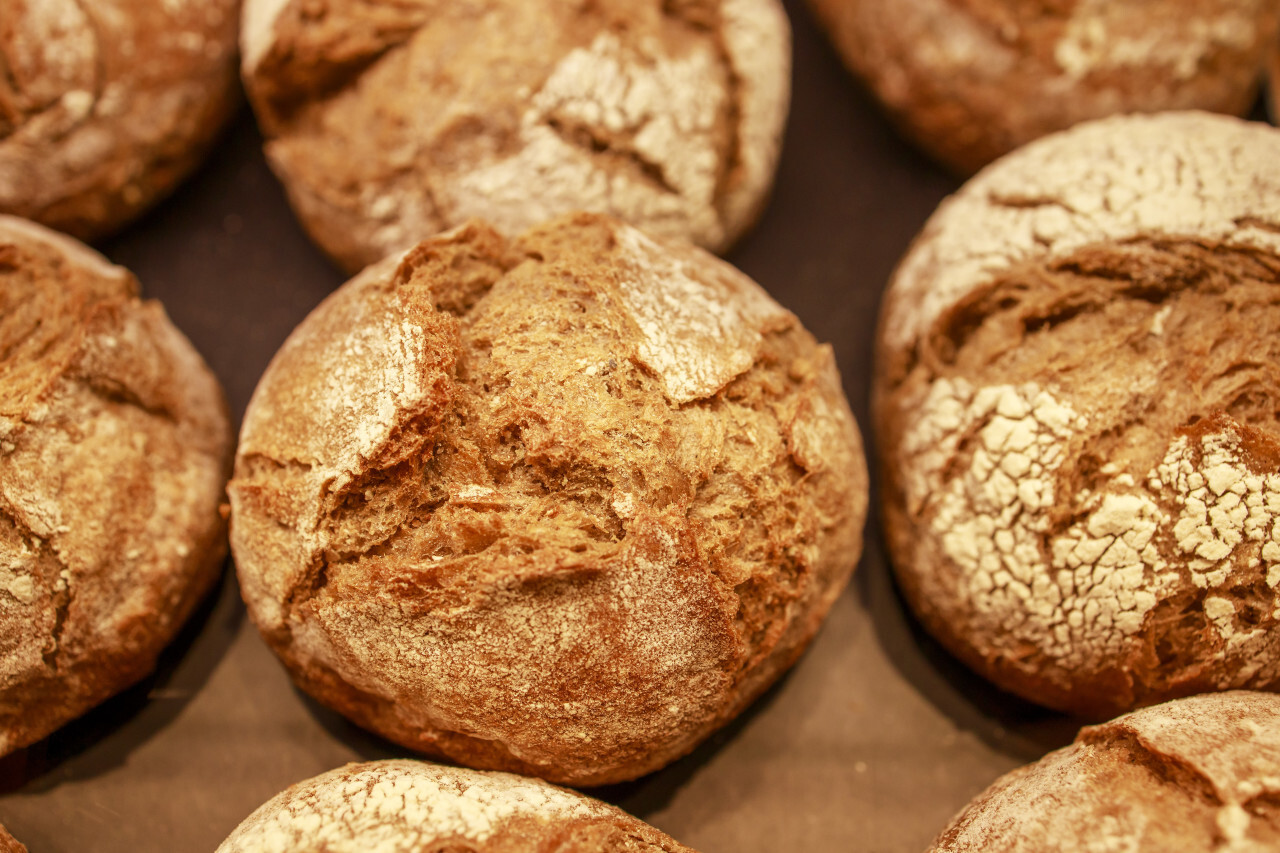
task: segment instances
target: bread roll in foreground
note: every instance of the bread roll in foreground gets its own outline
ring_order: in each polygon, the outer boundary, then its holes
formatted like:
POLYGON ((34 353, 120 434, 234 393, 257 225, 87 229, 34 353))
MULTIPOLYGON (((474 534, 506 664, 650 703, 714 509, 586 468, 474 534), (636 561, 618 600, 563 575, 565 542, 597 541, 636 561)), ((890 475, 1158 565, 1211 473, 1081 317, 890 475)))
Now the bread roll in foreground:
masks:
POLYGON ((11 836, 2 825, 0 827, 0 853, 28 853, 27 848, 11 836))
POLYGON ((245 0, 242 38, 244 83, 267 141, 265 151, 302 223, 319 245, 350 273, 473 217, 485 218, 510 238, 549 218, 584 209, 612 214, 655 234, 686 239, 720 252, 756 222, 773 182, 790 93, 790 30, 779 0, 604 0, 588 3, 542 0, 369 3, 352 0, 245 0))
POLYGON ((691 849, 615 807, 541 781, 504 773, 474 771, 407 760, 388 760, 348 765, 291 787, 259 808, 227 838, 216 853, 368 853, 424 853, 428 851, 468 851, 472 853, 531 853, 550 849, 562 853, 695 853, 691 849))
POLYGON ((885 521, 891 555, 904 594, 927 628, 965 662, 1001 686, 1045 705, 1098 718, 1190 693, 1245 687, 1270 690, 1280 684, 1280 188, 1280 130, 1199 112, 1104 120, 1047 138, 1000 160, 942 204, 904 259, 886 295, 879 338, 875 405, 885 473, 885 521))
POLYGON ((1001 0, 809 0, 850 70, 866 84, 906 135, 954 171, 969 175, 998 157, 1045 134, 1112 114, 1197 109, 1243 116, 1253 106, 1267 49, 1277 36, 1279 8, 1272 0, 1060 0, 1051 3, 1001 0))
POLYGON ((157 656, 216 578, 226 551, 225 526, 218 512, 229 462, 231 434, 219 384, 157 303, 140 301, 134 276, 74 241, 26 221, 0 215, 0 755, 31 743, 153 671, 157 656))
POLYGON ((578 785, 605 784, 650 772, 681 756, 740 711, 797 658, 839 593, 859 556, 868 487, 860 440, 831 355, 749 278, 699 249, 655 240, 610 218, 581 213, 540 227, 511 242, 481 223, 458 228, 366 270, 331 296, 296 329, 266 371, 246 413, 231 492, 233 546, 250 615, 303 689, 358 723, 409 747, 474 766, 515 771, 578 785))
POLYGON ((1083 729, 1072 745, 1002 777, 968 805, 934 843, 930 853, 1072 853, 1076 851, 1179 851, 1183 853, 1262 853, 1280 848, 1280 704, 1275 694, 1235 691, 1192 697, 1144 709, 1105 724, 1083 729))
POLYGON ((0 31, 0 183, 0 212, 26 217, 88 241, 116 230, 153 205, 196 167, 239 101, 236 67, 239 0, 4 0, 0 31))

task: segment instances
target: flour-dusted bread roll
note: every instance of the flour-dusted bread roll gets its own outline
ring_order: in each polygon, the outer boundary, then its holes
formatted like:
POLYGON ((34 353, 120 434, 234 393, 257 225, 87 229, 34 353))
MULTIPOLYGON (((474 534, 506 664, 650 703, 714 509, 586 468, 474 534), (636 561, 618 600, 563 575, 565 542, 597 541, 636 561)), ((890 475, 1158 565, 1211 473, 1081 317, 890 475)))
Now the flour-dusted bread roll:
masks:
POLYGON ((0 827, 0 853, 28 853, 27 848, 11 836, 2 825, 0 827))
POLYGON ((302 688, 359 723, 409 747, 475 766, 513 770, 578 785, 604 784, 648 773, 680 756, 740 711, 797 658, 837 596, 859 556, 867 484, 861 445, 831 354, 756 285, 732 267, 686 244, 661 242, 609 218, 581 213, 532 230, 513 243, 483 224, 466 225, 370 268, 337 291, 295 330, 262 378, 245 416, 231 493, 233 547, 249 613, 302 688))
POLYGON ((239 99, 236 71, 239 0, 1 0, 0 7, 0 159, 0 212, 30 218, 83 239, 92 239, 120 228, 165 195, 197 165, 239 99))
POLYGON ((486 218, 508 237, 555 216, 582 209, 610 213, 658 235, 686 238, 716 251, 726 248, 756 220, 772 183, 789 99, 790 41, 788 21, 779 0, 602 0, 506 0, 372 4, 355 0, 245 0, 242 41, 244 82, 267 139, 266 153, 305 227, 320 246, 350 272, 473 217, 486 218))
POLYGON ((219 507, 229 461, 231 434, 219 386, 189 342, 171 324, 159 304, 139 301, 134 276, 74 241, 23 220, 0 215, 0 755, 33 742, 152 671, 157 656, 216 577, 227 547, 219 507))
POLYGON ((929 853, 1075 853, 1079 851, 1179 851, 1183 853, 1262 853, 1280 848, 1280 698, 1273 694, 1235 691, 1173 701, 1082 730, 1073 744, 1002 777, 969 804, 935 842, 929 853))
POLYGON ((1003 154, 1045 134, 1088 120, 1121 113, 1197 109, 1242 115, 1253 106, 1266 49, 1276 36, 1279 10, 1273 0, 979 0, 809 0, 850 70, 870 88, 905 134, 952 169, 968 175, 1003 154))
POLYGON ((409 760, 387 760, 348 765, 294 785, 263 805, 231 834, 216 853, 424 853, 428 851, 467 851, 471 853, 533 853, 549 849, 566 853, 695 853, 666 835, 617 808, 538 780, 509 774, 453 768, 409 760))
POLYGON ((1003 687, 1052 707, 1104 718, 1140 705, 1195 692, 1280 686, 1280 169, 1280 130, 1199 112, 1102 120, 1037 142, 992 165, 939 208, 900 265, 886 297, 878 344, 876 408, 885 477, 885 518, 891 554, 904 593, 928 629, 964 661, 1003 687))

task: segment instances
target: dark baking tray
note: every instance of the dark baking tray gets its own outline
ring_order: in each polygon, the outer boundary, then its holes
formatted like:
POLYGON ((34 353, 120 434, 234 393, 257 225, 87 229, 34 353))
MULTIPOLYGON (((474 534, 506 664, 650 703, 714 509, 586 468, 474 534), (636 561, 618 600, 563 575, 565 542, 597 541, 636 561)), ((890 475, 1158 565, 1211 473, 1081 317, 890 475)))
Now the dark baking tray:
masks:
MULTIPOLYGON (((1001 694, 949 659, 904 612, 884 556, 874 507, 862 562, 819 636, 795 669, 739 719, 680 762, 641 780, 594 791, 704 853, 808 851, 920 851, 966 801, 1001 774, 1070 741, 1079 723, 1001 694)), ((349 761, 402 754, 401 750, 353 727, 298 692, 247 621, 229 562, 222 586, 165 656, 159 673, 35 746, 0 761, 0 820, 35 853, 164 853, 212 850, 251 810, 290 784, 349 761)), ((960 184, 902 142, 847 75, 799 2, 788 2, 796 41, 792 109, 774 197, 758 227, 728 256, 835 348, 847 393, 866 432, 873 333, 880 294, 896 262, 937 203, 960 184)), ((147 218, 100 248, 139 275, 146 295, 160 300, 221 378, 237 422, 265 365, 292 327, 344 278, 305 238, 264 162, 252 117, 243 110, 203 170, 147 218)))

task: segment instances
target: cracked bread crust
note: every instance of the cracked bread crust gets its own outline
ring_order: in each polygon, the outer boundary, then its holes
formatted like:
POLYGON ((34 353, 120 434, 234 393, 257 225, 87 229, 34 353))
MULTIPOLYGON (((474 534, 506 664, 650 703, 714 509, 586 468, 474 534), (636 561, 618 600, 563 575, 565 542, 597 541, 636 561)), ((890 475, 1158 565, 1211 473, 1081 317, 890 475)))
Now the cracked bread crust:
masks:
POLYGON ((1135 0, 809 0, 850 70, 868 86, 906 136, 953 170, 966 175, 1031 140, 1085 121, 1115 114, 1198 109, 1243 116, 1253 104, 1267 46, 1276 39, 1279 10, 1271 0, 1183 0, 1174 3, 1135 0))
POLYGON ((487 226, 471 223, 371 268, 337 291, 293 333, 264 375, 246 415, 232 485, 232 543, 251 616, 303 689, 370 729, 409 747, 474 766, 516 771, 576 785, 603 784, 641 776, 681 756, 740 711, 797 658, 845 583, 860 553, 868 487, 860 440, 828 347, 819 345, 751 280, 699 249, 658 241, 604 216, 579 214, 531 231, 512 243, 487 226))
POLYGON ((151 672, 157 656, 214 581, 226 552, 224 529, 218 510, 230 458, 230 429, 218 383, 157 303, 138 300, 136 279, 76 242, 26 221, 0 216, 0 511, 0 755, 30 744, 151 672))
POLYGON ((930 853, 1093 851, 1176 850, 1198 853, 1258 853, 1280 846, 1280 698, 1272 694, 1237 691, 1182 699, 1139 711, 1105 724, 1082 729, 1074 744, 1001 778, 968 805, 934 843, 930 853))
POLYGON ((0 826, 0 853, 28 853, 27 848, 11 836, 3 826, 0 826))
POLYGON ((170 192, 198 164, 239 101, 236 67, 239 0, 7 0, 0 28, 0 211, 31 219, 84 240, 96 239, 122 227, 170 192))
POLYGON ((445 853, 516 853, 542 849, 576 853, 695 853, 691 849, 615 807, 535 779, 506 774, 445 767, 411 760, 389 760, 348 765, 293 786, 259 808, 219 847, 217 853, 284 853, 319 850, 329 853, 359 853, 375 849, 384 853, 419 853, 424 850, 445 853))
POLYGON ((242 40, 244 82, 266 137, 266 153, 303 224, 321 247, 351 273, 472 217, 485 218, 509 237, 547 219, 580 209, 612 214, 657 235, 685 238, 715 251, 725 250, 756 221, 771 187, 789 101, 790 49, 788 20, 778 0, 591 0, 409 1, 383 5, 360 0, 246 0, 242 40))
POLYGON ((1099 121, 1035 143, 992 166, 940 207, 900 266, 886 297, 878 343, 875 412, 884 452, 886 529, 892 560, 905 595, 927 628, 967 664, 1002 687, 1051 707, 1097 718, 1203 690, 1280 688, 1280 276, 1280 131, 1201 113, 1099 121))

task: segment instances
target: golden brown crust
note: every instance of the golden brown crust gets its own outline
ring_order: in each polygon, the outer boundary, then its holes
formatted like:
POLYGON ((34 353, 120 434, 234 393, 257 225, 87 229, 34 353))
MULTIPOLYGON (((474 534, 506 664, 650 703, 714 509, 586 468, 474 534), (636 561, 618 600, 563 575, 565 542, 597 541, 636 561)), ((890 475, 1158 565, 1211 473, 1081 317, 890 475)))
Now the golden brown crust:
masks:
POLYGON ((0 853, 28 853, 27 848, 11 836, 3 826, 0 826, 0 853))
POLYGON ((658 243, 608 218, 581 214, 532 231, 513 244, 478 224, 455 230, 363 274, 333 295, 289 338, 260 383, 245 419, 231 494, 233 545, 250 614, 304 688, 363 724, 409 746, 473 765, 514 770, 578 784, 601 784, 647 773, 683 754, 751 701, 793 661, 814 633, 858 558, 866 488, 862 448, 830 355, 748 278, 697 249, 658 243))
POLYGON ((0 449, 0 755, 35 741, 152 671, 158 654, 216 578, 225 552, 224 526, 217 512, 230 451, 230 430, 218 383, 157 304, 140 302, 133 276, 66 238, 26 222, 0 216, 0 449))
POLYGON ((940 161, 961 174, 971 174, 999 156, 1045 134, 1103 115, 1194 109, 1242 115, 1253 105, 1265 52, 1277 33, 1277 8, 1270 0, 1187 0, 1153 3, 1140 0, 809 0, 850 70, 867 84, 905 134, 940 161))
POLYGON ((1271 188, 1280 132, 1205 114, 1103 121, 1043 140, 991 167, 941 208, 902 264, 886 298, 878 352, 875 408, 884 461, 885 532, 903 592, 928 629, 962 660, 1004 688, 1052 707, 1101 719, 1141 705, 1208 690, 1280 688, 1280 307, 1280 204, 1271 188))
POLYGON ((217 853, 256 853, 269 849, 355 853, 375 848, 386 853, 520 853, 532 850, 552 850, 567 853, 695 853, 649 825, 609 805, 535 779, 439 766, 411 760, 391 760, 349 765, 292 786, 254 812, 221 845, 217 853))
POLYGON ((1189 853, 1252 853, 1275 849, 1280 837, 1280 697, 1272 694, 1233 692, 1173 701, 1082 730, 1073 745, 1002 777, 967 806, 933 844, 932 853, 1050 853, 1086 850, 1177 850, 1189 853))
POLYGON ((370 3, 360 0, 248 0, 244 17, 244 79, 267 141, 266 152, 302 222, 321 247, 351 272, 470 218, 485 218, 509 237, 555 216, 582 209, 611 213, 653 233, 684 238, 723 251, 755 221, 772 183, 789 97, 789 46, 787 18, 778 0, 704 0, 576 3, 563 0, 370 3))
POLYGON ((26 217, 86 240, 117 230, 164 196, 198 164, 239 101, 236 67, 239 0, 8 0, 0 27, 0 177, 0 212, 26 217))

